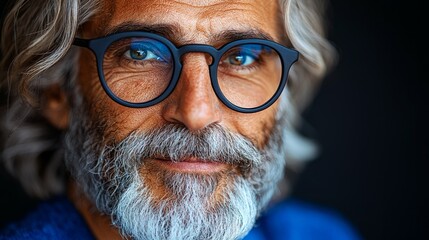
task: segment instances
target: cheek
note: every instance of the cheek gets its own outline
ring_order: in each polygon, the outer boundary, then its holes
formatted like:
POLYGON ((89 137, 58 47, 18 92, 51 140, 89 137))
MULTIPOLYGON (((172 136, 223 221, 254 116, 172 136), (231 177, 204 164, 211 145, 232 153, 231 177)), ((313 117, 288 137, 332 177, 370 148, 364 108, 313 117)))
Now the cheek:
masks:
POLYGON ((113 101, 106 93, 102 87, 98 76, 95 58, 90 52, 82 51, 80 59, 80 66, 78 83, 80 87, 80 93, 83 98, 84 105, 87 109, 88 114, 92 122, 92 126, 99 128, 101 135, 107 139, 113 140, 117 142, 123 139, 133 131, 140 129, 144 131, 146 129, 152 128, 157 124, 159 124, 159 119, 156 118, 161 110, 156 106, 142 109, 130 108, 121 105, 113 101))
POLYGON ((88 103, 99 102, 103 97, 104 92, 101 86, 98 75, 97 70, 96 61, 94 55, 90 51, 86 50, 82 50, 80 54, 79 67, 79 76, 78 83, 80 91, 83 97, 84 102, 88 104, 88 103))
POLYGON ((239 114, 242 116, 232 116, 230 118, 233 122, 233 126, 237 131, 239 133, 250 139, 259 149, 263 149, 267 143, 270 136, 272 132, 275 121, 275 117, 278 105, 278 101, 264 111, 251 114, 239 114))

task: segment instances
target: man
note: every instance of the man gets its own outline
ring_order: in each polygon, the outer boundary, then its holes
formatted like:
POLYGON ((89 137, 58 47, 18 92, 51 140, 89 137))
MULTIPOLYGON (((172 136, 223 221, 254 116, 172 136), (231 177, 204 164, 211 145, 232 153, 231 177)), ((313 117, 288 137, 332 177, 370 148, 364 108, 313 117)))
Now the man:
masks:
POLYGON ((276 208, 273 196, 277 185, 283 176, 288 140, 298 119, 296 112, 304 107, 311 92, 332 64, 332 48, 323 36, 322 9, 321 1, 210 0, 204 1, 177 0, 173 1, 73 0, 53 1, 17 1, 6 18, 2 36, 3 68, 6 73, 3 82, 10 91, 10 105, 4 126, 10 133, 3 154, 6 166, 18 177, 28 191, 40 197, 54 196, 65 192, 67 197, 47 202, 22 222, 10 225, 3 233, 8 238, 137 239, 307 239, 357 239, 352 230, 341 220, 327 214, 312 211, 298 204, 280 205, 269 214, 268 207, 276 208))

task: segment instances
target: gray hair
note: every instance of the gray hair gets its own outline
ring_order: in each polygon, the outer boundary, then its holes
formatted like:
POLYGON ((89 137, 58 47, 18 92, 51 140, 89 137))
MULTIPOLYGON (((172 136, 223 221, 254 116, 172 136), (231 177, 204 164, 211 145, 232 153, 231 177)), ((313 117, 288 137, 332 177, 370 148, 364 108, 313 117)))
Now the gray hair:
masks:
MULTIPOLYGON (((97 10, 99 3, 94 0, 49 0, 39 1, 17 0, 5 18, 1 36, 2 60, 0 64, 0 83, 7 91, 8 96, 6 106, 2 106, 6 112, 1 122, 2 131, 6 136, 2 158, 7 169, 20 181, 27 192, 41 198, 63 192, 65 175, 63 147, 63 133, 51 125, 41 114, 40 107, 43 97, 41 93, 49 87, 57 85, 64 89, 68 94, 72 95, 72 89, 76 79, 78 50, 71 48, 74 37, 82 24, 86 22, 97 10)), ((288 167, 300 166, 301 160, 314 156, 315 149, 310 142, 299 136, 294 129, 300 122, 299 114, 309 103, 321 80, 335 62, 335 52, 325 35, 324 15, 325 6, 321 0, 279 0, 285 24, 286 32, 293 47, 300 52, 300 59, 291 69, 288 86, 281 102, 287 110, 288 127, 287 131, 288 143, 291 147, 287 148, 288 167), (294 142, 303 143, 301 148, 295 148, 294 142)))

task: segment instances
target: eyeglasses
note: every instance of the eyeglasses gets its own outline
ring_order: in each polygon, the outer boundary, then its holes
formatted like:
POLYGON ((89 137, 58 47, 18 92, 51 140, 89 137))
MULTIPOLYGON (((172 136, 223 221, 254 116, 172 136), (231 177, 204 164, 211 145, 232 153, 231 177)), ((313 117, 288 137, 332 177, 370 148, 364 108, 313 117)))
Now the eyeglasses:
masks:
POLYGON ((133 108, 140 108, 152 106, 162 101, 172 93, 179 79, 182 68, 181 58, 185 53, 196 52, 208 53, 213 59, 208 64, 212 87, 218 98, 228 107, 238 112, 251 113, 263 110, 273 104, 279 97, 286 84, 288 73, 292 64, 298 60, 298 52, 272 41, 260 39, 243 39, 230 42, 217 49, 210 45, 192 44, 177 47, 169 40, 159 35, 147 32, 122 32, 95 39, 85 39, 75 38, 73 45, 89 48, 95 54, 99 79, 104 90, 110 98, 121 105, 133 108))

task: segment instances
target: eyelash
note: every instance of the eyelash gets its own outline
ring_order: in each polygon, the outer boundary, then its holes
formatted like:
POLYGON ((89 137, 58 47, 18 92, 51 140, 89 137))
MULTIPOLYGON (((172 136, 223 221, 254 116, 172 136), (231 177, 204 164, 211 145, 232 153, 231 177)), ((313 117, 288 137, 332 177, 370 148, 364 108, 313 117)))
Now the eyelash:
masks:
POLYGON ((157 61, 151 61, 145 60, 147 61, 141 61, 134 59, 133 59, 130 57, 126 57, 125 55, 131 50, 130 45, 129 43, 120 43, 120 42, 111 47, 115 49, 111 54, 115 59, 118 59, 116 61, 120 63, 124 63, 128 65, 132 64, 136 66, 143 66, 149 64, 153 64, 157 61), (117 48, 116 46, 117 44, 117 48))
MULTIPOLYGON (((219 68, 221 67, 225 69, 229 69, 235 71, 248 71, 250 72, 258 69, 262 65, 264 64, 264 53, 258 54, 253 54, 248 51, 234 51, 225 54, 219 61, 219 68), (255 61, 248 65, 244 66, 234 65, 226 62, 228 58, 235 55, 247 55, 245 56, 250 57, 255 61)), ((161 61, 149 61, 153 59, 142 61, 136 60, 129 57, 124 57, 127 52, 130 51, 130 43, 128 42, 124 43, 118 42, 113 46, 111 47, 115 49, 112 54, 118 62, 122 62, 128 65, 132 64, 136 66, 143 66, 149 64, 155 64, 161 61)), ((157 56, 159 56, 155 53, 152 53, 157 56)))
POLYGON ((245 53, 243 54, 246 54, 254 59, 254 61, 253 63, 249 65, 243 66, 234 65, 229 63, 225 63, 226 60, 227 62, 228 57, 235 55, 238 52, 233 52, 224 58, 226 59, 221 59, 219 63, 220 63, 219 66, 225 66, 226 69, 233 69, 236 71, 251 71, 255 70, 259 68, 261 64, 265 63, 264 62, 263 58, 261 56, 257 57, 253 54, 249 54, 245 53))

